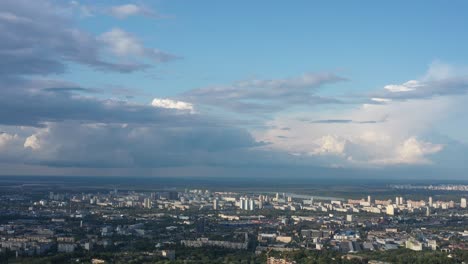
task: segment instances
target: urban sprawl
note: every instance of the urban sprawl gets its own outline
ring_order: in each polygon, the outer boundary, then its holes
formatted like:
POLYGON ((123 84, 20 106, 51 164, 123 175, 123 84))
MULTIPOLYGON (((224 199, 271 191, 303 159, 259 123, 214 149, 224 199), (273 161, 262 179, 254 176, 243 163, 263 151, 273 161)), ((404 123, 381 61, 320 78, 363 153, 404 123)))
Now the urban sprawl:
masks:
MULTIPOLYGON (((174 261, 178 259, 189 260, 190 254, 178 254, 185 250, 205 248, 216 248, 225 250, 248 251, 270 263, 295 263, 287 257, 288 253, 302 250, 335 252, 341 260, 364 261, 368 263, 386 263, 359 253, 390 251, 404 248, 413 251, 437 251, 449 258, 455 258, 457 250, 465 250, 468 244, 467 215, 467 201, 461 191, 457 200, 438 200, 430 196, 422 200, 413 200, 409 197, 397 196, 392 199, 381 199, 366 194, 360 199, 348 199, 328 197, 317 197, 276 192, 221 192, 213 190, 190 189, 143 192, 113 189, 107 192, 46 192, 42 194, 10 193, 1 196, 0 252, 8 259, 20 259, 61 254, 71 254, 79 260, 80 255, 92 256, 94 252, 138 252, 140 258, 174 261)), ((91 263, 106 263, 105 255, 96 254, 91 263)), ((394 186, 391 188, 408 189, 408 186, 394 186)), ((450 185, 451 190, 458 189, 450 185)))

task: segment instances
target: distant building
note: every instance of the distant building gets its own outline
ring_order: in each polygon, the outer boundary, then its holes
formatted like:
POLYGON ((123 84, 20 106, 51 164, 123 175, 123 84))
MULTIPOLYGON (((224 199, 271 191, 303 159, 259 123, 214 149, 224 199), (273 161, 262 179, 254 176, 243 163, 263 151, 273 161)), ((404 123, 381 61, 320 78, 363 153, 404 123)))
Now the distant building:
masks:
POLYGON ((236 242, 224 241, 210 240, 207 238, 200 238, 196 240, 181 240, 180 242, 183 246, 190 247, 219 247, 233 249, 243 249, 243 250, 247 249, 248 243, 249 242, 242 242, 244 243, 236 242))
POLYGON ((239 206, 241 210, 254 210, 255 206, 254 200, 249 198, 243 197, 242 197, 239 202, 239 206))
POLYGON ((93 243, 89 242, 86 242, 84 245, 84 249, 88 251, 91 251, 93 248, 93 243))
POLYGON ((353 215, 347 215, 346 217, 346 221, 351 222, 353 221, 353 215))
POLYGON ((406 248, 414 251, 422 251, 422 243, 419 242, 419 241, 412 239, 410 239, 406 241, 406 248))
POLYGON ((290 236, 276 236, 276 240, 277 242, 286 243, 290 243, 292 241, 292 237, 290 236))
POLYGON ((467 199, 465 198, 461 198, 460 207, 463 208, 467 208, 467 199))
POLYGON ((161 253, 162 256, 169 259, 170 261, 174 261, 175 259, 175 250, 162 250, 161 253))
POLYGON ((219 208, 219 203, 218 199, 214 199, 213 202, 213 208, 214 210, 218 210, 219 208))
POLYGON ((430 249, 435 251, 436 249, 437 251, 437 241, 435 240, 429 240, 428 239, 427 244, 430 249))
POLYGON ((152 207, 152 202, 150 198, 145 198, 144 201, 144 208, 151 209, 152 207))
POLYGON ((259 198, 258 208, 261 209, 263 209, 264 201, 264 199, 262 195, 260 195, 259 198))
POLYGON ((203 218, 199 218, 196 223, 196 232, 200 234, 203 234, 205 231, 205 219, 203 218))
POLYGON ((297 262, 293 261, 290 261, 286 259, 282 258, 268 257, 267 262, 267 264, 294 264, 297 262))
POLYGON ((386 214, 389 215, 393 216, 395 213, 395 209, 393 205, 388 205, 390 206, 387 206, 386 210, 386 214))
POLYGON ((178 194, 178 192, 176 191, 168 191, 170 192, 166 192, 160 193, 160 198, 166 199, 169 200, 177 200, 179 199, 178 194))
POLYGON ((250 199, 249 198, 248 210, 254 210, 254 200, 250 199))
POLYGON ((455 208, 455 202, 451 200, 450 202, 449 200, 449 208, 455 208))
POLYGON ((243 197, 244 198, 241 198, 239 202, 239 206, 241 210, 247 210, 248 204, 247 205, 248 201, 247 198, 243 197))
POLYGON ((63 253, 72 253, 74 252, 76 248, 76 244, 72 243, 59 243, 58 246, 57 251, 63 253))

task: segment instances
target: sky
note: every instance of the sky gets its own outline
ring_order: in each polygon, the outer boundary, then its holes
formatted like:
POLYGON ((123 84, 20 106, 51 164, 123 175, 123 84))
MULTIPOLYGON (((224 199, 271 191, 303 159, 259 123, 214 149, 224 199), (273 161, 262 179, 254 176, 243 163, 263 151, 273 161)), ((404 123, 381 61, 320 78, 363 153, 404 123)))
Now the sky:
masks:
POLYGON ((0 8, 0 175, 183 176, 239 177, 244 176, 357 177, 466 178, 468 159, 468 45, 466 1, 388 1, 293 1, 198 1, 162 0, 115 1, 1 0, 0 8))

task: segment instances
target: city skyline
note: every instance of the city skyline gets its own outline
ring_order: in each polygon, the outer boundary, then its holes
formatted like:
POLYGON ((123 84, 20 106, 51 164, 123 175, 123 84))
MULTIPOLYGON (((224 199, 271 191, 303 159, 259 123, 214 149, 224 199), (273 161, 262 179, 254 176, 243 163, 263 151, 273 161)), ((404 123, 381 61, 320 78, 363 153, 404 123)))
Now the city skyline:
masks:
POLYGON ((394 1, 390 3, 322 1, 298 1, 293 3, 239 1, 227 3, 206 0, 188 4, 182 1, 105 1, 3 0, 0 17, 0 175, 119 176, 207 176, 215 177, 256 176, 379 178, 395 177, 417 179, 466 179, 468 144, 467 126, 468 70, 466 1, 454 1, 449 4, 435 1, 394 1))
POLYGON ((21 184, 21 176, 12 181, 2 177, 0 204, 2 214, 0 226, 0 260, 17 263, 47 263, 51 261, 89 263, 121 263, 131 261, 146 263, 279 263, 363 263, 465 263, 468 257, 466 253, 468 237, 466 192, 468 185, 452 184, 428 185, 405 185, 326 183, 325 188, 311 184, 299 188, 286 185, 256 189, 249 185, 232 186, 216 185, 195 187, 189 180, 175 179, 163 181, 147 178, 140 182, 127 179, 118 186, 112 181, 86 177, 49 177, 42 180, 30 176, 29 184, 21 184), (336 194, 341 197, 323 197, 320 193, 336 194))

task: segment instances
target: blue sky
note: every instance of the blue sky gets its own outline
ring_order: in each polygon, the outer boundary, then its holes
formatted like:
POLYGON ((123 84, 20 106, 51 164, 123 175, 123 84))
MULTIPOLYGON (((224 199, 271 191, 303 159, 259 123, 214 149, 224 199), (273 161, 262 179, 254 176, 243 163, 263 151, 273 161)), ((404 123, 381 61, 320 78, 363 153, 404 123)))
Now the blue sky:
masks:
POLYGON ((0 33, 6 37, 0 48, 0 76, 4 98, 0 102, 0 161, 7 174, 96 174, 202 174, 212 170, 220 172, 259 167, 268 171, 272 166, 318 168, 376 169, 386 172, 399 168, 447 170, 466 167, 463 157, 468 151, 466 129, 466 92, 468 88, 468 45, 466 1, 395 1, 387 2, 365 1, 296 1, 289 3, 278 1, 203 1, 191 2, 175 0, 143 1, 66 1, 40 0, 36 2, 6 0, 0 14, 0 33))
MULTIPOLYGON (((352 83, 340 85, 340 88, 353 91, 357 89, 368 90, 377 88, 389 82, 402 81, 421 75, 432 61, 437 60, 463 64, 468 55, 467 46, 465 2, 456 0, 449 5, 436 1, 394 1, 386 3, 377 3, 373 1, 352 2, 332 1, 313 2, 309 1, 298 1, 293 4, 267 1, 239 1, 228 3, 218 3, 211 1, 201 1, 191 5, 181 1, 161 1, 151 6, 167 18, 154 20, 138 17, 117 21, 111 17, 96 16, 78 22, 87 30, 99 34, 113 27, 121 27, 142 39, 146 45, 181 54, 185 58, 162 69, 161 80, 141 79, 141 75, 129 76, 120 76, 119 80, 130 86, 137 85, 150 91, 157 89, 157 93, 167 96, 196 87, 229 82, 254 76, 260 76, 265 78, 293 76, 308 71, 338 70, 351 79, 352 83)), ((93 79, 99 79, 100 73, 89 72, 93 79)))

